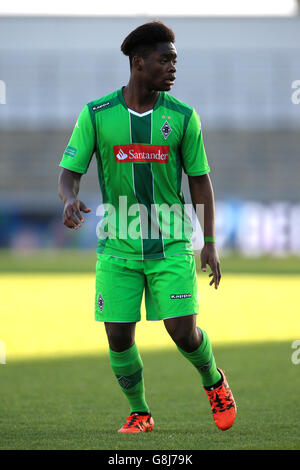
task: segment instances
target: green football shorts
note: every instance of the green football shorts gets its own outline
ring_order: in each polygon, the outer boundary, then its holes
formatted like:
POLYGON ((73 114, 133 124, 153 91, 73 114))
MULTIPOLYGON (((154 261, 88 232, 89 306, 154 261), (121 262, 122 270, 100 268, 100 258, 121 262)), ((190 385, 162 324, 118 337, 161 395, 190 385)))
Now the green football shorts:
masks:
POLYGON ((179 255, 157 260, 131 260, 104 255, 98 255, 96 269, 95 321, 114 322, 137 322, 141 320, 141 305, 144 291, 145 294, 146 319, 152 321, 194 314, 198 313, 198 307, 197 280, 194 257, 193 255, 179 255))

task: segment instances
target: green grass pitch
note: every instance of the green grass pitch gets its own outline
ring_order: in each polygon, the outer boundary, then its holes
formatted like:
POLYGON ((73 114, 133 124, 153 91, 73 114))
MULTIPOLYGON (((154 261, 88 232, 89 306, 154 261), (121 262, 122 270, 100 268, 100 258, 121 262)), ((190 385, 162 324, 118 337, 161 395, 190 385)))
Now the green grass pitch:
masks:
MULTIPOLYGON (((150 433, 141 433, 136 435, 118 434, 117 430, 124 422, 129 411, 127 403, 111 370, 107 355, 80 355, 74 347, 74 355, 69 357, 58 356, 41 358, 11 359, 9 349, 26 343, 28 336, 34 340, 39 332, 23 322, 39 314, 39 304, 35 305, 36 313, 32 314, 32 295, 40 293, 42 301, 48 274, 69 273, 93 275, 96 257, 94 251, 48 251, 23 254, 0 250, 0 270, 3 282, 8 279, 7 273, 22 273, 21 284, 28 287, 29 273, 38 273, 39 288, 34 286, 21 294, 19 282, 6 292, 10 281, 2 283, 0 318, 0 340, 6 341, 7 321, 13 326, 7 345, 7 364, 0 364, 0 449, 52 449, 147 450, 300 449, 300 413, 299 409, 300 366, 292 363, 292 340, 243 343, 213 344, 217 365, 224 369, 238 406, 237 418, 233 427, 225 432, 219 431, 215 426, 199 374, 178 352, 176 348, 150 350, 145 348, 137 330, 137 340, 144 364, 146 394, 155 422, 155 429, 150 433)), ((204 279, 200 281, 207 301, 218 307, 231 326, 232 298, 240 315, 234 318, 243 321, 243 311, 248 308, 248 319, 256 312, 255 329, 268 333, 275 321, 280 327, 280 335, 286 328, 291 334, 285 338, 300 339, 297 312, 298 293, 297 284, 300 271, 299 258, 268 258, 246 259, 234 254, 221 259, 221 268, 224 275, 219 296, 214 296, 205 290, 204 279), (248 276, 242 276, 243 294, 228 279, 225 273, 251 274, 251 287, 248 276), (268 293, 263 302, 259 302, 256 285, 268 293), (260 276, 256 284, 255 274, 264 275, 265 284, 260 276), (276 315, 270 306, 279 305, 276 315), (276 304, 267 301, 274 296, 276 304), (229 299, 225 296, 225 292, 232 292, 229 299)), ((49 320, 52 307, 57 305, 55 293, 47 296, 48 326, 60 325, 60 312, 55 312, 58 319, 52 324, 49 320)), ((80 315, 86 302, 90 299, 87 280, 84 289, 76 291, 87 301, 80 305, 80 315)), ((40 322, 40 333, 44 333, 45 324, 40 322)), ((88 323, 83 332, 90 332, 88 323)), ((69 328, 61 334, 67 335, 69 328)))
POLYGON ((143 361, 147 398, 156 423, 153 432, 134 435, 120 435, 116 431, 123 424, 128 411, 127 403, 112 373, 106 356, 79 357, 60 359, 30 360, 0 365, 0 404, 0 449, 112 449, 116 450, 245 449, 300 449, 299 395, 300 367, 291 363, 291 344, 287 342, 247 344, 230 346, 216 346, 214 350, 217 362, 226 372, 238 406, 237 418, 233 427, 223 433, 215 427, 206 396, 201 387, 200 375, 175 349, 153 352, 141 350, 143 361))

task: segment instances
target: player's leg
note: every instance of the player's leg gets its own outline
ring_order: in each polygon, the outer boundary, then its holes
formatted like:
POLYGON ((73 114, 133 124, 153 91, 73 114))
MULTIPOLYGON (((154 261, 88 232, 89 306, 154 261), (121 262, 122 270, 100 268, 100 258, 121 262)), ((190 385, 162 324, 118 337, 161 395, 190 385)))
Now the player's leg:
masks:
POLYGON ((147 403, 145 397, 145 391, 143 375, 143 364, 135 340, 135 329, 136 323, 119 323, 105 322, 105 327, 109 344, 109 356, 111 367, 117 379, 122 391, 127 398, 130 408, 130 414, 127 418, 126 423, 119 430, 119 432, 126 433, 133 433, 152 430, 154 423, 147 403))
POLYGON ((196 326, 196 315, 187 316, 165 319, 164 322, 166 328, 182 355, 195 366, 201 377, 203 386, 210 402, 212 412, 215 423, 219 429, 224 430, 228 429, 233 425, 236 414, 236 405, 223 370, 217 369, 209 337, 205 331, 196 326))
POLYGON ((136 322, 126 323, 127 322, 122 323, 118 322, 104 322, 106 332, 110 350, 117 352, 122 352, 132 347, 135 341, 135 334, 136 322))
POLYGON ((149 408, 145 399, 145 392, 143 376, 143 364, 135 340, 135 323, 119 323, 105 322, 105 327, 109 344, 109 357, 111 366, 120 386, 128 401, 130 406, 130 413, 149 413, 149 408))
POLYGON ((148 319, 163 319, 168 332, 178 347, 179 351, 198 368, 201 375, 204 386, 210 386, 216 383, 221 379, 221 375, 217 369, 213 355, 211 345, 208 337, 206 333, 201 331, 196 325, 196 313, 199 307, 197 297, 198 292, 196 272, 194 258, 192 255, 183 255, 181 256, 175 256, 156 261, 147 261, 147 284, 145 292, 145 297, 148 319))
POLYGON ((141 270, 131 268, 129 261, 110 257, 99 257, 97 264, 96 289, 96 320, 104 322, 109 345, 109 358, 112 369, 124 394, 128 401, 130 408, 130 414, 125 425, 119 431, 124 432, 138 432, 152 429, 153 423, 145 397, 145 392, 143 374, 143 364, 135 340, 135 332, 136 322, 140 320, 140 309, 144 285, 144 276, 141 270))
POLYGON ((165 319, 164 322, 166 329, 177 346, 177 347, 181 354, 193 364, 201 375, 202 382, 204 387, 210 387, 222 382, 222 377, 216 366, 215 360, 213 355, 210 341, 208 336, 205 331, 196 326, 196 315, 189 315, 187 316, 177 317, 165 319))
POLYGON ((164 320, 165 326, 181 354, 196 367, 202 379, 203 386, 210 401, 211 407, 216 425, 223 430, 230 428, 234 421, 236 412, 235 403, 224 374, 221 370, 217 369, 209 337, 205 331, 196 326, 196 314, 199 308, 197 297, 197 280, 194 257, 186 255, 167 258, 149 266, 145 296, 148 320, 164 320))

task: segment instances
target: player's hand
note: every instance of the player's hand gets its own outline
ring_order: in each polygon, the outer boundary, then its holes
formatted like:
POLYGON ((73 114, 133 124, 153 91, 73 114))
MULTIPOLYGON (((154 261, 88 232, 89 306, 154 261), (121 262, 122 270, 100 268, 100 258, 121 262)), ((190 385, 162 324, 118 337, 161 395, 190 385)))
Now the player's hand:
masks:
POLYGON ((63 222, 66 227, 73 229, 78 229, 84 221, 84 218, 81 212, 87 213, 91 212, 91 209, 86 207, 82 201, 73 198, 66 201, 64 208, 63 215, 63 222))
POLYGON ((213 276, 213 278, 209 284, 210 286, 214 284, 216 290, 220 284, 221 276, 220 263, 218 253, 216 248, 215 243, 207 242, 204 246, 201 252, 201 270, 206 273, 206 265, 208 264, 212 271, 209 275, 209 277, 213 276))

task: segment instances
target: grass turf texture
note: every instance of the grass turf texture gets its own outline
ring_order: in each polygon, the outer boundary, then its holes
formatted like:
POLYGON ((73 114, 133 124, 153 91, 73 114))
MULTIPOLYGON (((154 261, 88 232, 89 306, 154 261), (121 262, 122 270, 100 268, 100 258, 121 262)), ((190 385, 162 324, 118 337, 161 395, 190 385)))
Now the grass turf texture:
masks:
MULTIPOLYGON (((93 273, 95 270, 96 256, 95 250, 40 250, 24 252, 20 252, 2 249, 0 252, 0 272, 25 272, 54 273, 64 272, 75 273, 93 273)), ((273 257, 269 256, 255 257, 244 257, 236 253, 232 253, 221 257, 221 268, 223 273, 274 274, 300 274, 300 257, 273 257)), ((196 257, 196 264, 198 271, 201 269, 199 253, 196 257)))
POLYGON ((244 259, 237 256, 221 259, 223 277, 218 292, 209 286, 208 273, 198 275, 200 308, 197 323, 206 330, 211 338, 218 366, 224 368, 238 405, 238 418, 232 429, 222 433, 215 427, 209 407, 198 373, 177 351, 160 322, 140 322, 137 331, 137 342, 144 362, 147 397, 155 420, 154 432, 135 436, 121 435, 115 431, 124 423, 128 410, 127 403, 111 371, 107 355, 107 342, 102 324, 93 321, 95 252, 52 252, 48 251, 20 256, 5 252, 0 252, 0 299, 0 338, 6 345, 6 364, 0 364, 0 449, 152 449, 156 450, 197 449, 300 449, 299 412, 300 365, 291 364, 292 341, 300 338, 298 306, 299 258, 277 258, 244 259))
POLYGON ((1 384, 0 395, 1 404, 0 423, 0 449, 112 449, 116 450, 221 449, 300 449, 299 396, 299 368, 291 363, 291 347, 289 342, 275 343, 238 344, 234 346, 218 346, 214 347, 217 363, 227 371, 228 378, 238 405, 238 414, 234 426, 224 433, 215 427, 206 396, 202 389, 199 374, 175 349, 162 352, 141 351, 145 368, 145 377, 147 397, 155 420, 155 428, 152 432, 135 435, 120 435, 115 431, 124 423, 128 410, 128 406, 111 371, 107 356, 95 356, 47 360, 31 360, 11 363, 0 367, 1 384))

